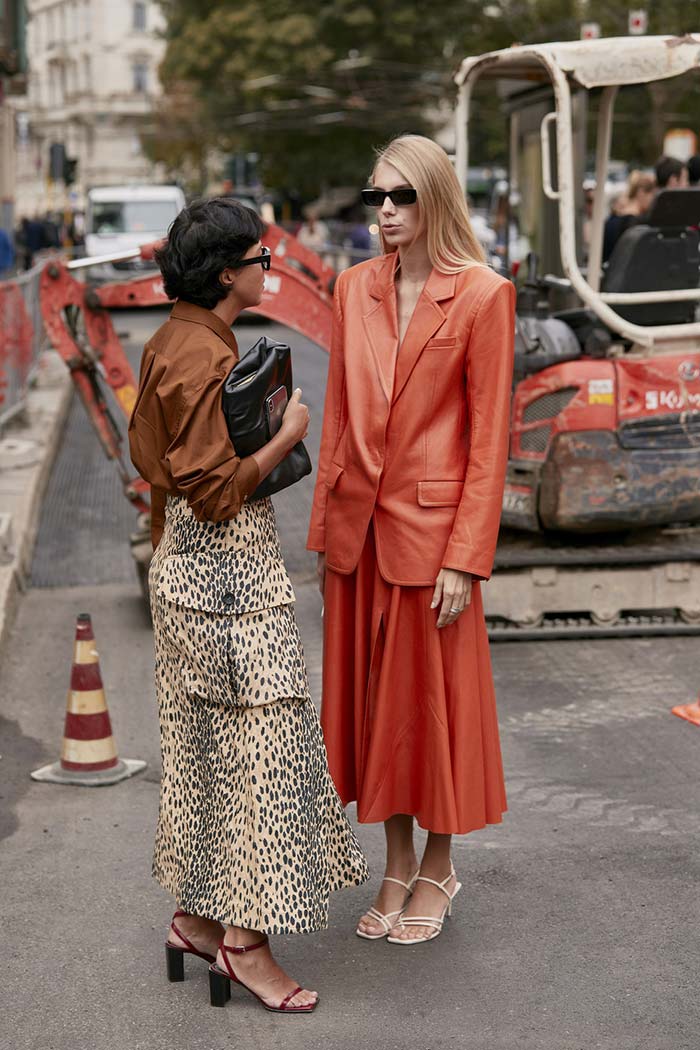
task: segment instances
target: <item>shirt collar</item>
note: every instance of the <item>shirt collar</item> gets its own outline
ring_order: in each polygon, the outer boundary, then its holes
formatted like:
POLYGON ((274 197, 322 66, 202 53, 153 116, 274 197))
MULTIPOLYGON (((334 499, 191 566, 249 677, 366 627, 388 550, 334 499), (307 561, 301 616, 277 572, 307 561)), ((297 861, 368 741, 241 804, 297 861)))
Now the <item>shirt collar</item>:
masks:
POLYGON ((204 325, 210 329, 226 343, 234 352, 238 352, 236 340, 230 327, 216 314, 211 310, 202 307, 182 300, 177 300, 171 312, 170 316, 177 319, 204 325))

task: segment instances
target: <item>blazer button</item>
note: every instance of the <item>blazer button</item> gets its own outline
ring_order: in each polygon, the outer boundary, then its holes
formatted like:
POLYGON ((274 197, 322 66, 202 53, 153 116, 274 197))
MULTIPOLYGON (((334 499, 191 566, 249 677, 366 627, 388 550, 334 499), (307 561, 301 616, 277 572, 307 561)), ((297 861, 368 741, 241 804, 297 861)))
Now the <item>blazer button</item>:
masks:
POLYGON ((223 596, 222 601, 227 606, 232 606, 235 602, 235 598, 234 594, 230 592, 226 592, 223 596))

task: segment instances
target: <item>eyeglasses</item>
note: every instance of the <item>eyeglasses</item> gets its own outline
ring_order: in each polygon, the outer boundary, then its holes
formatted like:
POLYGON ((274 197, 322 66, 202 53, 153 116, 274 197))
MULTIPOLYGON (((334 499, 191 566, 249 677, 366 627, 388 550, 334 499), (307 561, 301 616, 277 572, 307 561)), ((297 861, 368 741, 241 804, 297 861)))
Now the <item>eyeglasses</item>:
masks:
POLYGON ((238 268, 249 265, 260 264, 264 271, 269 271, 271 264, 271 253, 269 248, 262 246, 260 255, 240 261, 234 268, 238 268))
POLYGON ((415 204, 417 201, 417 192, 415 188, 409 187, 403 187, 389 191, 378 189, 369 188, 361 190, 361 197, 364 204, 369 207, 378 208, 382 207, 387 196, 395 206, 406 206, 415 204))

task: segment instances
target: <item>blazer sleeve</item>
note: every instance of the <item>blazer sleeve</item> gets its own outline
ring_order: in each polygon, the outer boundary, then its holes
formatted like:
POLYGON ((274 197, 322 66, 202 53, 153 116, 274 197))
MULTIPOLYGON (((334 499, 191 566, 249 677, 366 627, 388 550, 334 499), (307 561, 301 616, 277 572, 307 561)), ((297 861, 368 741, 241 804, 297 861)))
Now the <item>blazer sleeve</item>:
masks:
POLYGON ((468 572, 479 579, 488 579, 491 574, 498 536, 509 445, 511 392, 514 346, 515 289, 511 282, 503 280, 480 301, 471 329, 465 361, 469 430, 469 456, 463 492, 442 563, 443 567, 468 572))
POLYGON ((226 377, 213 374, 196 390, 183 397, 177 427, 164 456, 177 490, 186 496, 196 518, 201 521, 219 522, 230 519, 238 513, 245 498, 253 493, 259 482, 259 470, 253 455, 239 459, 230 440, 221 404, 222 388, 226 377))
POLYGON ((317 475, 307 541, 307 549, 319 552, 325 551, 325 521, 328 492, 326 481, 331 461, 339 441, 342 427, 345 380, 343 314, 341 295, 342 273, 337 279, 334 291, 332 327, 329 366, 317 475))

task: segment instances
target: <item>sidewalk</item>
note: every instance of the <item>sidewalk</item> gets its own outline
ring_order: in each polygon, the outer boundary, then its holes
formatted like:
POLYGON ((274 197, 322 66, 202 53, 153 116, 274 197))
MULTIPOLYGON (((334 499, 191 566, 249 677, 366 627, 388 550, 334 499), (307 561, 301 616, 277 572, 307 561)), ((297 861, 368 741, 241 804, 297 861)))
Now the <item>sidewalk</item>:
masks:
POLYGON ((26 411, 0 433, 0 655, 3 650, 16 611, 19 595, 24 588, 28 577, 42 500, 58 448, 72 393, 72 383, 65 365, 54 351, 46 351, 41 355, 36 383, 29 392, 26 411))

